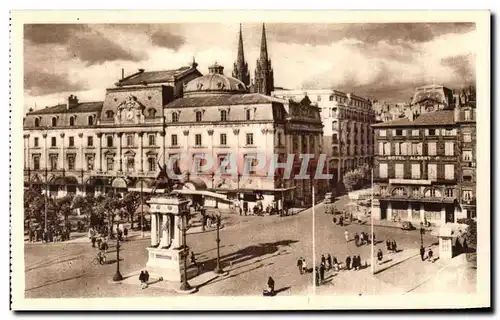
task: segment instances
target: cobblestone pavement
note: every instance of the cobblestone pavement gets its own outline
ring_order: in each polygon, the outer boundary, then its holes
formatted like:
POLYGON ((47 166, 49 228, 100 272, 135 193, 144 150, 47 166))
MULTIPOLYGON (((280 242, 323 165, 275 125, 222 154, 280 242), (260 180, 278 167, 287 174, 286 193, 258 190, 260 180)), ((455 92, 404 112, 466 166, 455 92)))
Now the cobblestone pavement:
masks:
MULTIPOLYGON (((196 295, 261 295, 270 275, 274 278, 279 295, 313 294, 313 273, 300 275, 295 262, 300 257, 305 257, 308 267, 312 267, 313 255, 313 237, 311 208, 296 215, 287 217, 271 216, 260 217, 256 216, 235 217, 233 225, 220 231, 221 245, 220 253, 223 269, 229 272, 227 276, 213 280, 200 288, 196 295)), ((144 290, 134 286, 109 283, 116 269, 116 261, 103 266, 91 264, 97 251, 87 242, 68 244, 25 244, 26 286, 26 297, 96 297, 176 295, 176 293, 156 289, 152 286, 144 290)), ((331 215, 325 214, 323 204, 316 205, 315 240, 316 261, 319 262, 322 253, 335 255, 342 261, 347 255, 360 254, 364 263, 370 257, 370 246, 355 247, 354 240, 346 244, 343 231, 348 230, 350 234, 362 231, 369 231, 369 225, 352 225, 344 227, 334 226, 331 215)), ((317 288, 317 293, 339 294, 343 293, 362 294, 391 292, 400 290, 401 286, 396 286, 371 276, 368 268, 360 271, 346 271, 333 276, 330 284, 317 288)), ((123 275, 132 273, 144 267, 147 259, 147 247, 149 239, 139 239, 122 243, 120 268, 123 275)), ((187 241, 206 271, 214 269, 216 262, 216 232, 187 235, 187 241)), ((420 237, 417 231, 406 232, 395 228, 375 227, 376 238, 380 240, 395 239, 399 249, 408 250, 420 246, 420 237)), ((116 253, 112 245, 107 259, 115 260, 116 253)), ((425 235, 424 242, 428 245, 436 239, 425 235)), ((383 247, 383 243, 376 246, 383 247)))

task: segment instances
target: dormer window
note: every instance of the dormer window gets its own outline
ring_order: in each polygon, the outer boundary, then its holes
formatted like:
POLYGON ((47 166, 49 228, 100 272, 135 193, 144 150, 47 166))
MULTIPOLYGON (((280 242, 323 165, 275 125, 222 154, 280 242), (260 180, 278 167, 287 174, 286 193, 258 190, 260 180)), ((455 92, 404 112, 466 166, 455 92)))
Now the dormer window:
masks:
POLYGON ((220 114, 221 116, 221 121, 227 121, 227 110, 221 110, 220 114))
POLYGON ((156 110, 154 108, 150 108, 147 113, 148 115, 148 117, 153 118, 154 118, 156 114, 156 110))
POLYGON ((106 118, 111 119, 114 117, 114 112, 110 110, 109 110, 107 111, 106 112, 106 118))
POLYGON ((196 111, 196 122, 201 122, 202 120, 202 112, 200 111, 196 111))
POLYGON ((251 120, 251 111, 252 110, 248 109, 246 111, 246 119, 247 121, 251 120))
POLYGON ((57 117, 53 117, 52 120, 52 126, 55 127, 57 126, 57 117))
POLYGON ((36 118, 35 117, 34 122, 35 127, 39 127, 40 125, 40 118, 36 118))
POLYGON ((88 125, 91 125, 89 126, 93 125, 94 121, 94 120, 93 116, 88 116, 88 125))
POLYGON ((69 124, 70 126, 74 126, 75 124, 75 119, 72 115, 69 120, 69 124))
POLYGON ((176 123, 177 122, 179 121, 179 114, 177 112, 173 112, 172 115, 172 122, 176 123))

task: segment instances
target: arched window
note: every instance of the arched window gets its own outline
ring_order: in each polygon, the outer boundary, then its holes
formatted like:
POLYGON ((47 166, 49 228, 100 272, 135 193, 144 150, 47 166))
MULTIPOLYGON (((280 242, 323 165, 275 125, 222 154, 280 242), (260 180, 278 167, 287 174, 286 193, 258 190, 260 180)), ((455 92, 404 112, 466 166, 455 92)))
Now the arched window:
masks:
POLYGON ((399 188, 394 188, 392 192, 392 195, 395 196, 404 196, 405 194, 405 189, 401 187, 397 187, 399 188))
POLYGON ((74 126, 75 124, 75 119, 72 115, 69 120, 69 124, 70 126, 74 126))
POLYGON ((57 126, 57 117, 53 117, 52 120, 52 126, 55 127, 57 126))
POLYGON ((40 118, 35 118, 34 123, 35 127, 39 127, 40 125, 40 118))
POLYGON ((196 111, 196 122, 201 122, 202 120, 202 112, 200 111, 196 111))
POLYGON ((94 120, 93 116, 88 116, 88 125, 93 125, 94 121, 94 120))
POLYGON ((227 110, 221 110, 220 114, 221 116, 221 121, 227 121, 227 110))
POLYGON ((149 110, 148 108, 148 117, 153 118, 154 118, 156 114, 156 110, 154 108, 150 108, 149 110))
POLYGON ((179 120, 179 114, 177 112, 173 112, 172 115, 172 122, 178 122, 179 120))
POLYGON ((114 117, 114 112, 110 110, 106 111, 106 116, 109 120, 110 119, 114 117))

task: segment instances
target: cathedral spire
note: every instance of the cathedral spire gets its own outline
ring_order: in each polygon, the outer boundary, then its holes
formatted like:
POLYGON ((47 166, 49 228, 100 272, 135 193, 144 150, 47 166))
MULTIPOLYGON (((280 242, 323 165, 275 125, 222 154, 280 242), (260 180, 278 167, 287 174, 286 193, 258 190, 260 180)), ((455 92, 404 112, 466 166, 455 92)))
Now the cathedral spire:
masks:
POLYGON ((263 22, 262 29, 261 45, 260 50, 260 60, 264 62, 265 63, 267 63, 268 59, 267 44, 266 33, 265 29, 265 25, 263 22))
POLYGON ((261 41, 260 56, 257 62, 255 73, 255 83, 254 87, 252 91, 254 92, 261 93, 269 96, 274 89, 274 81, 273 70, 271 65, 271 61, 268 56, 267 45, 266 33, 265 29, 265 25, 263 23, 262 30, 262 36, 261 41))
POLYGON ((234 63, 233 76, 233 77, 238 79, 241 81, 248 87, 250 83, 250 75, 248 69, 248 65, 245 60, 244 55, 243 41, 242 30, 241 24, 240 23, 239 38, 236 63, 234 63))

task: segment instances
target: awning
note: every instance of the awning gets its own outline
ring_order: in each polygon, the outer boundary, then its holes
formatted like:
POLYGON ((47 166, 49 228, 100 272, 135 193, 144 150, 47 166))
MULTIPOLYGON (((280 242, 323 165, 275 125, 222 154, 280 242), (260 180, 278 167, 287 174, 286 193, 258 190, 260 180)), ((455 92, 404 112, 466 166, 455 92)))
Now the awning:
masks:
POLYGON ((127 183, 125 179, 123 178, 115 178, 112 183, 112 187, 115 188, 127 188, 127 183))

